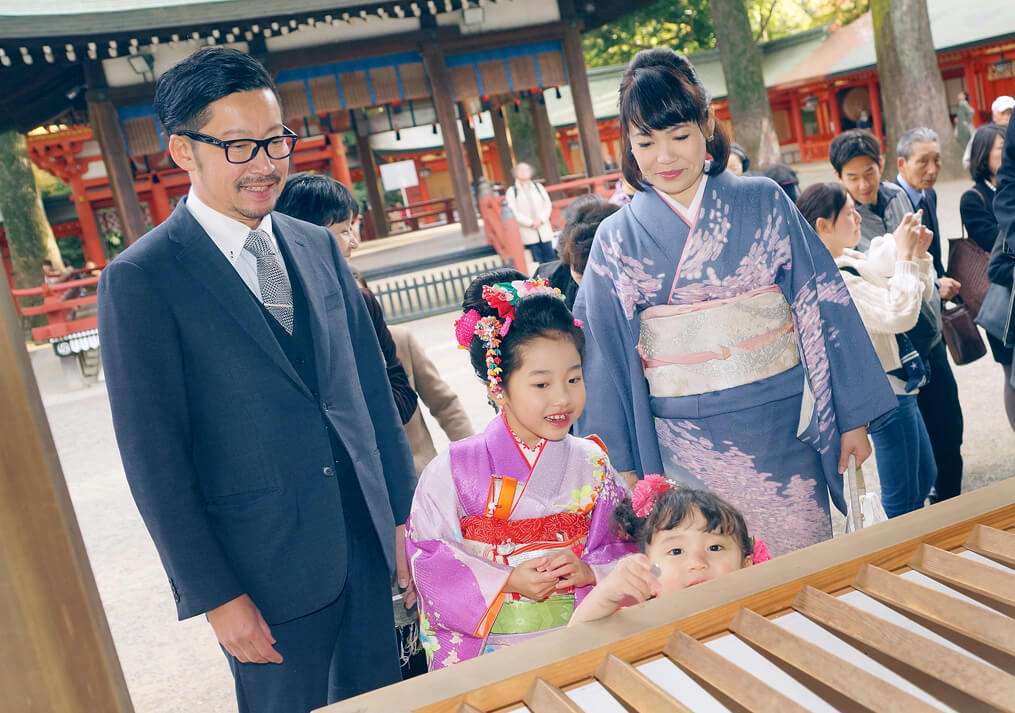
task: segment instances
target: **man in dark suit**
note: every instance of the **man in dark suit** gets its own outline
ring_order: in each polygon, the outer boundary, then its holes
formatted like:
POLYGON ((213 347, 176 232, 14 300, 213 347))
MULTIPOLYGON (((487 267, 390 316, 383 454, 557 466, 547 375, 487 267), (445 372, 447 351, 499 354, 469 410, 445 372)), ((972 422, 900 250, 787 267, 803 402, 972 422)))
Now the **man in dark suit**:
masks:
MULTIPOLYGON (((936 482, 930 496, 931 503, 960 495, 963 470, 961 451, 964 423, 957 387, 943 340, 938 337, 927 358, 930 368, 930 382, 919 390, 918 404, 930 437, 938 472, 936 482)), ((895 181, 906 193, 914 209, 922 210, 923 222, 934 234, 929 251, 933 258, 938 277, 938 288, 942 302, 957 296, 960 285, 957 281, 946 276, 941 254, 941 239, 937 214, 937 199, 934 186, 940 172, 941 160, 940 144, 936 132, 926 127, 918 127, 905 132, 900 138, 897 145, 898 175, 895 181)), ((935 325, 936 332, 940 335, 940 325, 935 325)))
POLYGON ((296 136, 282 125, 279 101, 270 76, 256 60, 236 50, 210 46, 195 53, 162 75, 156 88, 155 107, 169 137, 169 153, 191 178, 191 190, 167 221, 133 244, 104 270, 99 291, 99 323, 107 385, 117 439, 130 487, 166 570, 181 619, 204 613, 225 651, 235 679, 239 711, 303 712, 399 680, 390 600, 390 573, 395 567, 396 527, 409 515, 414 469, 371 322, 349 269, 326 230, 271 211, 286 177, 296 136))
POLYGON ((1007 124, 1002 163, 996 177, 998 188, 994 201, 994 211, 998 223, 999 235, 1002 235, 1008 252, 1015 253, 1015 121, 1011 121, 1007 124))

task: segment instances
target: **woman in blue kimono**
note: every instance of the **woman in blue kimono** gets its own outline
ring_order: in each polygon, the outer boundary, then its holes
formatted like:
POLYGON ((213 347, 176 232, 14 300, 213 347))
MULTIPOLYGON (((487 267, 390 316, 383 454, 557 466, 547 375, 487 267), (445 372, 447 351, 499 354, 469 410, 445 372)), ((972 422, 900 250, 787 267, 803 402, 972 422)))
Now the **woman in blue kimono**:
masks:
POLYGON ((624 176, 637 190, 632 202, 600 224, 574 311, 586 328, 585 377, 592 404, 579 424, 581 432, 603 436, 616 469, 644 475, 656 472, 717 493, 743 512, 750 530, 765 540, 776 555, 830 538, 829 496, 843 510, 841 474, 851 453, 859 464, 871 454, 865 425, 895 407, 895 400, 865 330, 830 254, 776 183, 766 178, 737 177, 725 170, 730 145, 709 107, 710 98, 689 61, 668 49, 641 51, 629 66, 619 87, 624 176))

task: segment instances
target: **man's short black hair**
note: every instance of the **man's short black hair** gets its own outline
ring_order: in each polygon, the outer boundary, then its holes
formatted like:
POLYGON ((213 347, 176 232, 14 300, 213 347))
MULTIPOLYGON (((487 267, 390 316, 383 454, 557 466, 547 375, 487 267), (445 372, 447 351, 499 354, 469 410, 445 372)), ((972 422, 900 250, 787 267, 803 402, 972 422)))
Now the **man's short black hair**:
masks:
POLYGON ((348 188, 330 176, 307 172, 290 175, 275 206, 276 211, 324 227, 343 222, 359 214, 359 207, 355 198, 348 188))
POLYGON ((171 134, 184 130, 198 131, 208 120, 208 106, 215 101, 235 93, 269 88, 277 96, 277 91, 271 77, 263 65, 246 53, 228 47, 212 46, 202 48, 174 66, 161 76, 156 84, 154 106, 160 121, 167 132, 171 134))
POLYGON ((843 168, 848 162, 857 157, 864 156, 870 158, 876 163, 880 163, 881 157, 881 148, 879 142, 868 130, 854 129, 839 134, 832 142, 829 149, 829 159, 837 175, 841 177, 843 168))

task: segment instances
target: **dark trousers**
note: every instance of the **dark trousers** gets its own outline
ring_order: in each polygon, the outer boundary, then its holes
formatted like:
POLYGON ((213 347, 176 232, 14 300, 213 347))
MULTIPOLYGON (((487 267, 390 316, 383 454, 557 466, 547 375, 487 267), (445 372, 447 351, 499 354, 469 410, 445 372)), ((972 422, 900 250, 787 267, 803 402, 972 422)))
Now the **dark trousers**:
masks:
MULTIPOLYGON (((269 626, 277 642, 275 647, 285 661, 281 664, 245 664, 226 654, 234 676, 239 713, 303 713, 401 680, 392 614, 390 576, 384 555, 357 485, 342 488, 348 547, 348 576, 343 590, 336 600, 320 610, 291 621, 269 626)), ((356 478, 352 472, 340 470, 337 477, 356 478)))
POLYGON ((918 403, 930 440, 937 468, 937 476, 934 489, 930 497, 932 503, 959 495, 961 491, 963 464, 961 453, 964 425, 957 387, 948 358, 945 344, 942 340, 931 351, 928 357, 931 377, 930 383, 920 389, 918 403))
POLYGON ((537 243, 524 246, 531 252, 533 260, 537 265, 553 261, 557 259, 557 255, 551 242, 542 241, 537 243))

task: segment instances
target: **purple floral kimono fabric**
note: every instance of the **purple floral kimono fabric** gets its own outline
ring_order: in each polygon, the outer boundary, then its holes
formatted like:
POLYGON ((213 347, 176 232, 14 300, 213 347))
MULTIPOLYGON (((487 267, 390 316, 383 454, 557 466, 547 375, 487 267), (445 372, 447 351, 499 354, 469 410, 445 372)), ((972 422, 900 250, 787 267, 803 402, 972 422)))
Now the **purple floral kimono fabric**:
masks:
MULTIPOLYGON (((417 486, 406 534, 408 559, 419 596, 422 621, 422 638, 433 670, 491 651, 537 634, 490 633, 489 622, 495 619, 511 569, 483 544, 463 539, 461 523, 464 517, 485 515, 493 474, 516 479, 519 483, 509 521, 550 517, 558 513, 589 513, 589 527, 582 558, 601 579, 617 559, 634 550, 634 545, 618 537, 612 524, 613 509, 628 493, 615 474, 599 444, 571 436, 557 442, 547 442, 534 466, 530 467, 501 416, 490 422, 485 432, 453 444, 424 470, 417 486)), ((577 602, 588 592, 589 587, 575 591, 577 602)))
POLYGON ((605 441, 616 469, 660 474, 718 493, 742 511, 752 535, 763 538, 774 554, 789 552, 831 537, 828 497, 843 510, 841 477, 837 471, 841 433, 864 425, 897 405, 867 334, 831 256, 780 188, 766 178, 739 178, 725 172, 708 180, 695 222, 689 226, 653 189, 637 193, 632 202, 600 225, 574 310, 584 323, 587 341, 583 370, 591 404, 578 425, 581 433, 598 433, 605 441), (775 299, 785 311, 785 329, 760 335, 751 331, 753 319, 700 319, 696 331, 677 330, 668 347, 675 355, 656 360, 644 358, 653 348, 649 317, 701 310, 738 302, 764 319, 775 299), (680 343, 709 341, 751 346, 738 354, 747 380, 730 388, 715 388, 711 368, 728 373, 734 348, 682 353, 680 343), (688 395, 659 394, 666 380, 650 383, 646 375, 659 365, 700 375, 701 388, 695 391, 693 375, 677 384, 688 395), (777 370, 751 381, 752 371, 777 338, 790 348, 777 370))

